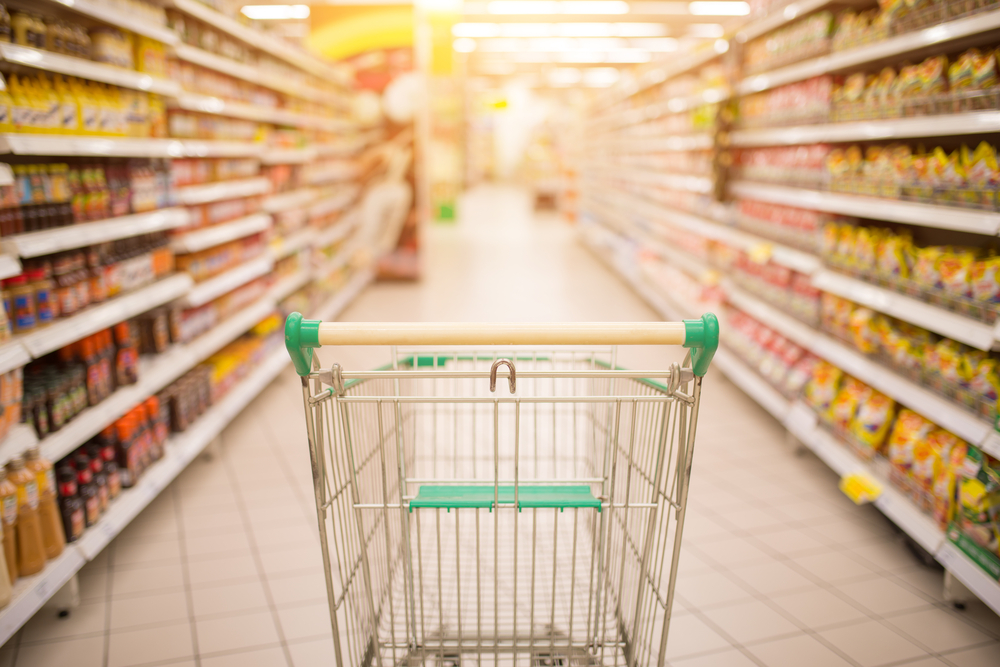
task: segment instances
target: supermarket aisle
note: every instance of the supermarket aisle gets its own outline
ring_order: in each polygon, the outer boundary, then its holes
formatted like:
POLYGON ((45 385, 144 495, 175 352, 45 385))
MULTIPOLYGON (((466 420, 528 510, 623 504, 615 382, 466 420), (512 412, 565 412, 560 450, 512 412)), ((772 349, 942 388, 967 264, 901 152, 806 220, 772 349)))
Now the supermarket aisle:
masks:
MULTIPOLYGON (((875 667, 881 665, 983 667, 1000 665, 1000 620, 977 601, 963 614, 947 608, 940 599, 940 573, 921 567, 874 508, 856 508, 838 492, 834 475, 817 459, 790 451, 776 422, 715 372, 706 383, 687 532, 669 653, 674 667, 875 667)), ((83 605, 66 620, 42 613, 0 652, 0 666, 68 665, 121 667, 134 665, 304 667, 333 665, 297 380, 289 371, 227 429, 221 449, 212 460, 198 461, 82 573, 83 605)), ((554 219, 534 219, 522 192, 504 188, 484 188, 467 196, 461 225, 428 230, 425 245, 426 279, 421 286, 381 285, 370 288, 346 314, 348 319, 591 320, 653 319, 653 312, 574 240, 572 231, 554 219)), ((344 365, 369 366, 385 361, 382 350, 351 350, 344 365)), ((625 365, 663 363, 662 351, 645 349, 624 351, 625 365)))

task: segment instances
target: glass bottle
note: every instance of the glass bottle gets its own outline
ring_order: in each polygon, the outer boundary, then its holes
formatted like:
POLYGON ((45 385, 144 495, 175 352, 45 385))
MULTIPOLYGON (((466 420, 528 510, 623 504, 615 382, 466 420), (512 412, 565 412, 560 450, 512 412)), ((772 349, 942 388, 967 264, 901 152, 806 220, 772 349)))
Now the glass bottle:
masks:
POLYGON ((38 512, 39 498, 36 476, 25 468, 23 459, 16 457, 7 464, 8 477, 17 489, 17 498, 18 514, 16 530, 17 542, 17 561, 18 571, 21 576, 27 576, 37 573, 44 568, 46 560, 41 524, 38 512))
POLYGON ((41 456, 38 447, 32 447, 25 451, 25 467, 35 475, 39 493, 39 516, 41 523, 43 541, 46 557, 51 560, 57 557, 62 553, 65 546, 65 537, 57 501, 57 486, 52 463, 41 456))
POLYGON ((19 576, 17 565, 17 540, 16 530, 18 509, 17 504, 17 491, 15 486, 8 478, 6 468, 0 468, 0 519, 3 525, 3 549, 6 561, 9 582, 13 583, 19 576))

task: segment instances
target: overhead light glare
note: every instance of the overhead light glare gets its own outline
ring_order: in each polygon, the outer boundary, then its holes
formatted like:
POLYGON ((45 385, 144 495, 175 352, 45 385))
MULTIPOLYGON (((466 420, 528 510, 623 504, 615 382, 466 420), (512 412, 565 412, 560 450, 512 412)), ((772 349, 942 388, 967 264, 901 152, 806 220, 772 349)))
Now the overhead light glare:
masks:
POLYGON ((726 53, 729 49, 729 42, 724 39, 717 39, 714 44, 714 49, 717 53, 721 54, 726 53))
POLYGON ((474 39, 466 37, 461 37, 453 40, 453 48, 456 52, 463 53, 470 53, 476 50, 477 43, 474 39))
POLYGON ((452 34, 456 37, 474 38, 479 37, 493 37, 500 36, 501 32, 501 28, 499 24, 470 22, 471 23, 458 23, 452 26, 452 34))
POLYGON ((485 38, 492 37, 664 37, 669 34, 667 26, 661 23, 617 23, 584 21, 584 22, 548 23, 516 23, 464 22, 455 24, 452 28, 453 37, 485 38))
POLYGON ((659 23, 615 23, 617 36, 626 37, 659 37, 666 36, 668 33, 666 25, 659 23))
POLYGON ((588 87, 598 88, 603 87, 608 87, 616 83, 620 77, 620 72, 617 68, 611 67, 597 67, 587 69, 583 74, 583 84, 588 87))
POLYGON ((629 4, 621 0, 494 0, 487 3, 487 13, 497 15, 549 15, 562 14, 585 15, 617 15, 629 13, 629 4))
POLYGON ((660 52, 664 53, 675 52, 680 48, 676 39, 667 37, 668 38, 642 38, 630 40, 630 44, 635 47, 644 49, 651 52, 660 52))
POLYGON ((687 34, 692 37, 709 38, 720 38, 725 34, 725 30, 723 26, 719 24, 689 24, 687 34))
POLYGON ((250 19, 259 20, 299 20, 308 18, 310 15, 310 10, 309 5, 299 4, 297 5, 249 5, 242 7, 241 12, 250 19))
POLYGON ((690 2, 688 6, 690 14, 698 16, 745 16, 749 14, 750 8, 748 2, 738 1, 699 1, 690 2))

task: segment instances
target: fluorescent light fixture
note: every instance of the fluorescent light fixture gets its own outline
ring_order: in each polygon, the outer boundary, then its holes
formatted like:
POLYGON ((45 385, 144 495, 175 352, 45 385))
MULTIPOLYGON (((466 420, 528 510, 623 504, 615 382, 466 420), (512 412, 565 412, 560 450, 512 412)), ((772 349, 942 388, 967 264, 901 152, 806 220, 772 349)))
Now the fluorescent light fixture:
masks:
POLYGON ((492 39, 482 39, 478 46, 479 52, 504 53, 514 53, 525 50, 525 46, 521 39, 511 38, 496 38, 492 39))
POLYGON ((578 68, 560 67, 556 67, 549 71, 547 78, 550 85, 557 86, 569 86, 580 83, 584 77, 582 72, 578 68))
POLYGON ((487 3, 487 13, 497 15, 547 15, 562 14, 585 15, 617 15, 629 13, 629 4, 621 0, 494 0, 487 3))
POLYGON ((602 63, 607 61, 607 54, 601 52, 591 51, 569 51, 555 54, 554 61, 562 63, 577 63, 581 64, 602 63))
POLYGON ((534 52, 516 52, 513 57, 514 61, 520 63, 546 63, 551 62, 552 59, 551 54, 534 52))
POLYGON ((615 23, 617 36, 626 37, 662 37, 668 34, 667 26, 660 23, 615 23))
POLYGON ((623 49, 617 51, 609 52, 604 62, 613 63, 641 63, 650 62, 652 59, 650 52, 642 49, 623 49))
POLYGON ((721 38, 725 33, 724 27, 719 24, 689 24, 687 31, 687 35, 695 37, 708 38, 721 38))
POLYGON ((736 1, 693 1, 688 6, 690 14, 698 16, 745 16, 749 14, 750 8, 748 2, 736 1))
POLYGON ((310 14, 310 10, 309 5, 299 4, 297 5, 249 5, 242 7, 241 12, 250 19, 259 20, 299 20, 308 18, 310 14))
POLYGON ((597 22, 547 23, 509 23, 463 22, 455 24, 452 28, 452 34, 456 37, 482 38, 487 37, 640 37, 664 37, 669 34, 667 26, 661 23, 619 23, 597 22))
POLYGON ((546 37, 555 36, 555 32, 551 24, 543 23, 514 23, 510 24, 500 24, 500 33, 505 37, 546 37))
POLYGON ((476 50, 477 44, 474 39, 466 37, 461 37, 453 40, 453 48, 456 52, 463 53, 470 53, 476 50))
POLYGON ((611 67, 597 67, 587 69, 582 75, 583 84, 588 87, 608 87, 616 83, 620 77, 620 72, 617 68, 611 67))

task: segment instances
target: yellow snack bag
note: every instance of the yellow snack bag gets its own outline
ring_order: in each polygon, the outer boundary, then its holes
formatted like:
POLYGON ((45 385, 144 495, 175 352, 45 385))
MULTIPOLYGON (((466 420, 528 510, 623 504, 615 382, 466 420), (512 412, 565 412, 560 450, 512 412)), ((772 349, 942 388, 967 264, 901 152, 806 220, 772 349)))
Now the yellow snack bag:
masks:
POLYGON ((842 226, 835 222, 826 222, 823 227, 821 241, 821 251, 822 255, 828 257, 837 255, 838 253, 841 229, 839 228, 842 226))
POLYGON ((861 351, 867 354, 875 352, 877 348, 878 330, 875 312, 867 308, 858 307, 851 313, 848 324, 851 341, 861 351))
POLYGON ((985 142, 980 142, 974 151, 970 152, 967 146, 962 146, 961 150, 963 166, 965 170, 968 183, 972 188, 984 189, 994 183, 998 172, 998 162, 995 149, 989 144, 985 142))
POLYGON ((971 49, 972 54, 970 58, 971 64, 971 87, 978 90, 985 90, 997 85, 1000 80, 998 73, 997 62, 994 51, 988 51, 984 54, 979 53, 976 49, 971 49))
POLYGON ((922 286, 928 288, 937 289, 941 287, 940 277, 938 271, 938 259, 946 252, 946 248, 935 246, 913 249, 913 280, 922 286))
POLYGON ((934 424, 920 415, 906 408, 900 410, 887 443, 886 456, 895 470, 901 472, 904 477, 908 475, 912 464, 913 448, 914 444, 926 438, 929 433, 934 429, 934 424))
POLYGON ((919 65, 917 70, 919 86, 916 94, 927 96, 937 94, 947 90, 948 78, 948 60, 946 55, 940 55, 927 58, 919 65))
POLYGON ((812 377, 805 387, 805 401, 814 408, 821 415, 827 414, 833 401, 837 394, 843 373, 840 369, 824 361, 820 361, 814 366, 812 377))
POLYGON ((848 264, 852 264, 855 254, 855 247, 859 228, 848 224, 844 224, 839 226, 840 235, 839 236, 838 246, 836 254, 841 261, 848 264))
POLYGON ((1000 373, 998 373, 998 360, 994 358, 986 358, 980 360, 971 371, 968 378, 968 386, 972 392, 988 401, 996 402, 1000 394, 1000 373))
POLYGON ((1000 303, 1000 257, 994 256, 974 261, 971 268, 970 277, 971 296, 978 301, 993 303, 1000 303))
POLYGON ((943 252, 937 259, 937 270, 940 280, 940 288, 953 295, 966 297, 971 296, 971 270, 976 257, 972 251, 943 252))
POLYGON ((959 440, 952 443, 949 450, 940 452, 942 464, 932 484, 933 508, 933 515, 939 527, 944 530, 954 517, 956 484, 957 477, 966 457, 968 446, 964 441, 959 440))
POLYGON ((854 245, 854 255, 853 260, 856 267, 866 270, 876 266, 877 247, 882 235, 882 230, 868 227, 859 227, 857 230, 854 245))
POLYGON ((975 49, 971 49, 965 52, 948 67, 948 78, 951 89, 957 91, 962 89, 971 87, 973 84, 973 59, 979 52, 975 49))
POLYGON ((845 377, 837 394, 830 407, 828 417, 830 422, 836 429, 846 431, 850 427, 860 404, 871 394, 871 389, 856 379, 849 377, 845 377))
POLYGON ((895 412, 895 403, 892 399, 877 391, 872 391, 859 406, 851 428, 852 433, 858 441, 870 448, 872 454, 877 452, 882 446, 892 422, 895 412))
POLYGON ((887 231, 880 237, 876 251, 876 269, 879 274, 884 277, 905 279, 909 278, 908 258, 911 254, 912 240, 908 232, 898 233, 887 231))

